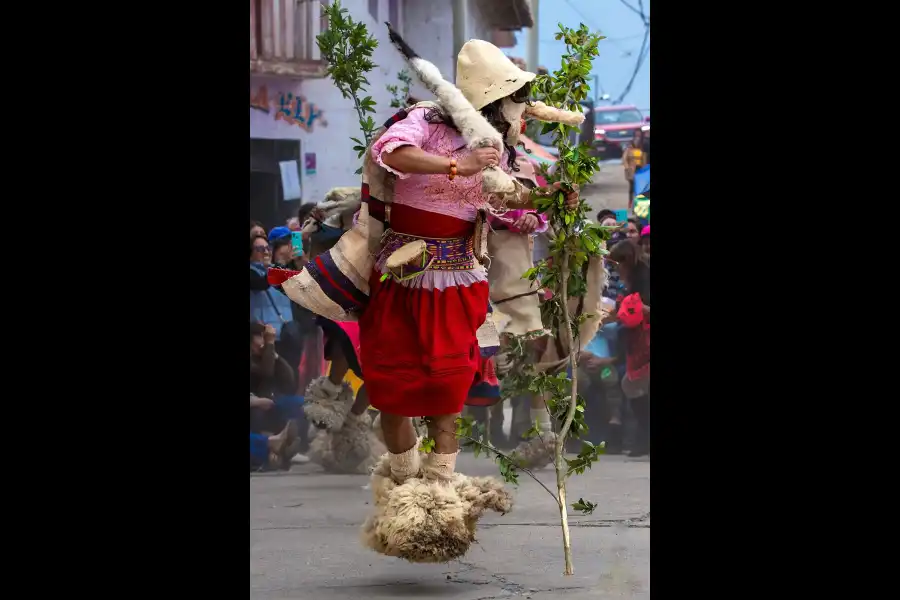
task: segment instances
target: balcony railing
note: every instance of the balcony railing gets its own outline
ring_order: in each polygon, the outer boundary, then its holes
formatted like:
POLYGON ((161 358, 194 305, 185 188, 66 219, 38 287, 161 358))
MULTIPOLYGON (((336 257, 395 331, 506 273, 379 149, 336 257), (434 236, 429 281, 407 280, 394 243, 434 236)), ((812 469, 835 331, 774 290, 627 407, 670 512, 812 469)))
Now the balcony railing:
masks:
POLYGON ((260 74, 294 76, 323 76, 324 68, 315 39, 327 25, 327 19, 323 16, 321 8, 326 0, 250 0, 250 72, 260 74))

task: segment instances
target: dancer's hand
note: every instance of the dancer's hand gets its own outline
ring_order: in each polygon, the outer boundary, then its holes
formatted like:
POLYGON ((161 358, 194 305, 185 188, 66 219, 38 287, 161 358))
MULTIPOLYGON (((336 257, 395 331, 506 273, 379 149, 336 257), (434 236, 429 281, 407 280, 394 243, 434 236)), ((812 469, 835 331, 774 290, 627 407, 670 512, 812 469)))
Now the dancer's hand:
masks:
MULTIPOLYGON (((579 190, 576 184, 573 191, 566 193, 565 202, 565 208, 568 210, 575 210, 579 204, 579 190)), ((553 193, 560 190, 562 184, 559 182, 554 182, 552 186, 553 193)))
POLYGON ((538 227, 539 221, 536 215, 532 213, 526 213, 519 218, 513 225, 522 233, 527 234, 531 233, 538 227))
POLYGON ((457 173, 459 176, 468 177, 476 174, 482 171, 485 167, 492 166, 498 166, 500 161, 501 155, 499 151, 493 147, 474 149, 468 156, 458 162, 457 167, 457 173))

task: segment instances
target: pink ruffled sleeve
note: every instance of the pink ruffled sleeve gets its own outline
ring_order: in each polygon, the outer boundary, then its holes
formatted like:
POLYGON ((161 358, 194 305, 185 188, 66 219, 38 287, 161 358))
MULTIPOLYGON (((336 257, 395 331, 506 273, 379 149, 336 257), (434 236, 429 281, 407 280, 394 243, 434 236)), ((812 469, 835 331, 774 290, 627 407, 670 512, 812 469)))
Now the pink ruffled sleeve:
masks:
POLYGON ((539 226, 535 229, 535 233, 545 233, 548 229, 548 218, 546 213, 535 213, 535 214, 539 221, 539 226))
POLYGON ((382 160, 382 156, 400 147, 410 145, 421 148, 428 134, 429 123, 425 119, 426 109, 422 108, 411 111, 406 118, 391 125, 374 145, 371 150, 371 156, 381 167, 403 179, 408 178, 409 174, 399 172, 386 165, 382 160))

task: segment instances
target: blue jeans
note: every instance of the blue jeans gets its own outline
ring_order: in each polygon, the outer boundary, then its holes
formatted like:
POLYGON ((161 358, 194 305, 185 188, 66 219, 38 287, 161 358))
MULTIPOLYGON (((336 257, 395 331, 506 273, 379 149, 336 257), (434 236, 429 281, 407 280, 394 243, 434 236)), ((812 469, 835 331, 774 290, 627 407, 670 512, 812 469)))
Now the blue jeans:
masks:
POLYGON ((279 396, 274 399, 275 406, 267 411, 257 408, 250 408, 250 431, 258 433, 264 431, 277 432, 283 429, 288 420, 295 419, 301 427, 306 423, 303 408, 304 398, 300 396, 279 396))
POLYGON ((275 407, 286 420, 293 419, 302 420, 304 417, 303 409, 304 397, 293 395, 291 396, 280 396, 275 398, 275 407))
POLYGON ((250 433, 249 445, 250 447, 250 462, 251 466, 257 467, 265 465, 268 460, 268 439, 265 435, 250 433))
MULTIPOLYGON (((280 431, 287 420, 296 419, 305 424, 303 409, 304 398, 300 396, 283 396, 275 399, 275 406, 269 411, 261 411, 257 409, 251 409, 251 430, 253 426, 253 415, 255 411, 263 419, 272 423, 281 424, 280 428, 274 425, 261 425, 262 428, 268 428, 280 431), (266 413, 274 413, 269 415, 266 413)), ((268 436, 250 431, 249 437, 250 463, 253 468, 267 465, 269 452, 268 447, 268 436)))

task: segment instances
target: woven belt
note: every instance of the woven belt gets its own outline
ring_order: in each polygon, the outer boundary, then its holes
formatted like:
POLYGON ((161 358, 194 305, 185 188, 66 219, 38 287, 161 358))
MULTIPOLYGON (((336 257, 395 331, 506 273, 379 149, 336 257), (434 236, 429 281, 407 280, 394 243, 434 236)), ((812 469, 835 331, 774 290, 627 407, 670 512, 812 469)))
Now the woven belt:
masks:
POLYGON ((390 230, 385 233, 381 256, 389 256, 398 249, 407 244, 419 240, 423 240, 427 246, 421 261, 408 265, 404 267, 404 278, 429 270, 444 271, 470 270, 476 268, 477 264, 474 254, 474 242, 472 236, 446 239, 422 237, 399 233, 390 230))

